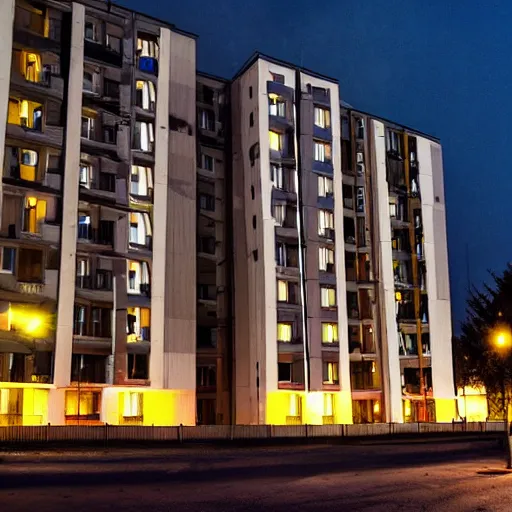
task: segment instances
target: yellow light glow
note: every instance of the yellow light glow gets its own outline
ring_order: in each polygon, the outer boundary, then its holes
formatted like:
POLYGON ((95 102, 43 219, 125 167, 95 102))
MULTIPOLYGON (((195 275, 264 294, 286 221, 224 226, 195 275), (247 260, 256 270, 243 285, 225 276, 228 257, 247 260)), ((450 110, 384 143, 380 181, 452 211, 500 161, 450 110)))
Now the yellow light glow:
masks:
POLYGON ((500 325, 495 328, 491 333, 490 339, 492 344, 496 346, 499 349, 503 349, 510 348, 512 344, 512 335, 508 326, 500 325))
POLYGON ((397 292, 396 291, 395 296, 396 301, 400 301, 402 300, 402 296, 401 292, 397 292))
POLYGON ((376 401, 373 406, 373 410, 374 414, 376 414, 380 413, 380 402, 378 401, 376 401))
POLYGON ((36 317, 35 318, 29 319, 25 325, 25 329, 27 333, 34 333, 36 330, 40 328, 42 324, 42 320, 40 318, 36 317))
POLYGON ((28 197, 27 200, 27 205, 32 208, 36 206, 37 202, 37 198, 33 197, 28 197))

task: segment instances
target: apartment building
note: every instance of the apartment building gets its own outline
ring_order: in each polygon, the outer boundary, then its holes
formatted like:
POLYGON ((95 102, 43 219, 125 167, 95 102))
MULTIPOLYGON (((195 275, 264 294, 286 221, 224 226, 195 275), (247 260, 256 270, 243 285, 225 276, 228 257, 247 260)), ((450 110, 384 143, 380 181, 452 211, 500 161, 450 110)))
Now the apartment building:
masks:
POLYGON ((451 350, 450 310, 441 148, 435 139, 340 105, 337 81, 257 53, 234 78, 232 88, 234 283, 235 417, 237 423, 316 424, 393 421, 451 421, 455 413, 451 350))
POLYGON ((74 2, 3 0, 0 99, 0 161, 4 162, 0 193, 0 424, 104 424, 122 425, 231 424, 316 424, 452 420, 455 410, 451 356, 450 307, 441 148, 436 139, 341 104, 337 80, 256 53, 231 81, 196 71, 196 37, 162 21, 98 0, 74 2))
POLYGON ((2 337, 0 356, 0 421, 25 424, 64 423, 156 424, 195 423, 196 349, 196 268, 196 93, 195 38, 163 22, 102 2, 28 2, 9 0, 4 2, 1 93, 0 150, 4 167, 2 189, 1 241, 2 337))

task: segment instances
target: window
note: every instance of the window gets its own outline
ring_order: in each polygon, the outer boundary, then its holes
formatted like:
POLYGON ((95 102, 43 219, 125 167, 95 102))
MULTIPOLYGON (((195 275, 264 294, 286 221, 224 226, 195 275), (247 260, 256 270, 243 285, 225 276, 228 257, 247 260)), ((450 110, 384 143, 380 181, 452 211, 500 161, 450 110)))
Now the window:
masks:
POLYGON ((93 140, 94 140, 94 135, 95 121, 94 117, 82 116, 81 121, 81 137, 86 139, 93 140))
POLYGON ((90 215, 84 214, 79 214, 78 221, 77 237, 80 239, 88 240, 92 239, 92 231, 91 220, 90 215))
POLYGON ((283 147, 283 135, 273 131, 269 131, 269 137, 270 149, 273 150, 277 151, 281 151, 283 147))
MULTIPOLYGON (((143 394, 139 392, 123 392, 122 395, 122 405, 121 409, 123 418, 138 418, 142 419, 143 415, 143 394)), ((134 362, 129 360, 128 366, 130 369, 134 362), (131 361, 132 365, 129 365, 131 361)))
POLYGON ((93 22, 85 22, 84 35, 85 39, 91 41, 96 42, 96 28, 93 22))
POLYGON ((133 149, 145 152, 152 152, 154 143, 154 132, 152 123, 142 122, 136 122, 134 129, 134 145, 133 149))
POLYGON ((91 288, 90 271, 90 259, 82 257, 77 257, 76 272, 76 286, 82 289, 87 288, 91 288))
POLYGON ((100 269, 96 269, 96 289, 101 290, 105 290, 112 291, 112 271, 108 270, 100 269))
POLYGON ((196 373, 196 387, 216 387, 216 367, 213 365, 208 365, 206 366, 197 366, 196 373))
POLYGON ((251 85, 249 88, 249 98, 252 99, 253 95, 253 89, 251 85))
POLYGON ((343 204, 344 208, 350 209, 354 209, 353 187, 350 185, 343 184, 342 188, 343 198, 343 204))
POLYGON ((336 308, 336 288, 321 287, 321 308, 336 308))
POLYGON ((151 112, 155 111, 156 103, 156 95, 154 83, 150 81, 146 81, 136 80, 136 87, 135 102, 137 106, 143 109, 151 112))
MULTIPOLYGON (((149 378, 149 359, 147 354, 128 354, 128 363, 127 372, 128 370, 127 378, 130 379, 145 380, 149 378)), ((138 410, 141 411, 140 407, 138 410)))
POLYGON ((279 166, 275 165, 271 165, 270 167, 271 175, 271 180, 274 186, 278 189, 284 189, 284 181, 283 176, 284 178, 283 168, 279 166))
POLYGON ((318 234, 322 236, 329 237, 333 237, 334 223, 334 216, 333 212, 326 210, 318 210, 318 234))
POLYGON ((275 204, 277 205, 273 205, 273 216, 275 220, 278 225, 283 226, 286 216, 286 205, 282 204, 275 204))
POLYGON ((272 81, 276 83, 285 84, 285 79, 284 75, 275 73, 271 73, 272 77, 272 81))
POLYGON ((209 254, 215 254, 216 248, 216 242, 215 237, 199 237, 198 242, 198 252, 209 254))
POLYGON ((327 177, 319 176, 318 179, 318 196, 321 197, 332 197, 333 195, 333 181, 332 179, 327 177))
POLYGON ((120 89, 119 91, 120 86, 119 82, 105 78, 104 77, 103 86, 103 96, 107 98, 119 99, 120 95, 120 89))
POLYGON ((323 129, 330 128, 330 111, 327 109, 319 107, 314 107, 314 124, 319 127, 323 129))
POLYGON ((81 163, 80 165, 79 176, 79 184, 84 187, 89 188, 90 188, 92 179, 92 166, 87 163, 81 163))
POLYGON ((319 247, 319 271, 332 272, 334 271, 334 250, 324 247, 319 247))
POLYGON ((6 273, 13 274, 15 270, 16 254, 16 249, 11 247, 0 247, 0 257, 1 263, 0 270, 2 273, 6 273))
POLYGON ((214 158, 210 155, 206 155, 208 154, 201 153, 201 168, 205 170, 213 172, 214 170, 214 158))
POLYGON ((25 282, 39 283, 43 282, 44 275, 43 260, 43 251, 34 249, 19 248, 18 259, 17 277, 18 281, 25 282))
POLYGON ((83 75, 83 91, 91 93, 96 92, 97 74, 84 70, 83 75))
POLYGON ((359 319, 359 310, 358 297, 357 292, 347 291, 347 311, 349 319, 359 319))
POLYGON ((73 334, 81 336, 86 335, 86 306, 76 305, 74 307, 74 325, 73 334))
POLYGON ((200 117, 200 128, 204 130, 215 131, 215 115, 213 111, 208 109, 201 109, 199 113, 200 117))
POLYGON ((360 187, 356 187, 356 212, 359 213, 364 213, 365 207, 365 202, 364 187, 358 186, 360 187))
POLYGON ((324 142, 314 141, 314 157, 315 161, 324 162, 331 162, 331 145, 324 142))
POLYGON ((200 208, 204 210, 211 211, 215 211, 215 197, 209 194, 204 193, 200 193, 199 196, 199 200, 200 208))
POLYGON ((298 267, 298 246, 285 244, 284 242, 276 242, 276 263, 278 266, 289 267, 298 267))
POLYGON ((8 115, 8 124, 14 124, 37 131, 42 131, 42 123, 43 109, 41 104, 29 100, 23 99, 22 100, 13 98, 9 98, 8 115))
POLYGON ((150 291, 150 282, 149 267, 147 262, 128 260, 127 265, 128 281, 127 285, 129 294, 142 294, 149 295, 150 291))
POLYGON ((277 326, 277 341, 280 342, 288 342, 288 343, 292 341, 292 324, 290 323, 278 323, 277 326))
POLYGON ((344 216, 343 220, 344 228, 344 232, 345 242, 349 244, 355 244, 356 240, 355 235, 356 235, 354 218, 352 217, 344 216))
POLYGON ((133 343, 141 341, 150 341, 150 308, 130 307, 127 310, 127 343, 133 343))
POLYGON ((28 233, 39 234, 41 231, 41 226, 46 217, 46 201, 35 197, 28 197, 25 199, 24 218, 23 231, 28 233))
POLYGON ((149 247, 151 246, 152 232, 151 220, 147 213, 131 212, 130 215, 130 228, 129 243, 149 247))
POLYGON ((33 150, 14 147, 6 146, 6 175, 12 178, 34 182, 38 177, 37 169, 39 161, 39 156, 37 152, 33 150))
POLYGON ((322 343, 339 343, 338 332, 338 323, 322 323, 322 343))
POLYGON ((339 384, 339 378, 338 367, 339 369, 338 363, 334 362, 323 362, 323 384, 339 384))
POLYGON ((269 107, 269 113, 271 116, 286 117, 286 104, 281 97, 274 93, 268 93, 269 107))
POLYGON ((352 252, 345 251, 345 259, 346 281, 357 281, 356 266, 356 253, 352 252))
POLYGON ((288 383, 292 382, 292 363, 287 363, 279 362, 278 365, 278 381, 281 382, 288 382, 288 383))
MULTIPOLYGON (((72 421, 85 420, 94 421, 100 419, 101 403, 101 391, 90 391, 80 390, 80 394, 78 391, 65 391, 65 413, 66 421, 70 420, 72 421)), ((96 358, 99 356, 82 356, 75 353, 73 356, 72 371, 75 377, 70 379, 77 382, 77 373, 81 365, 89 367, 90 365, 89 360, 85 363, 79 360, 83 357, 92 357, 96 358)), ((99 383, 105 383, 104 379, 99 383)), ((103 364, 105 363, 103 357, 103 364)))
POLYGON ((26 80, 30 82, 43 84, 45 85, 49 85, 51 73, 51 66, 41 64, 41 58, 38 54, 22 51, 21 54, 21 71, 26 80))
MULTIPOLYGON (((71 375, 71 382, 90 383, 106 383, 106 356, 96 355, 72 354, 71 375)), ((89 409, 88 404, 84 403, 82 396, 83 391, 80 389, 80 416, 88 415, 86 414, 92 409, 89 409), (85 405, 85 409, 83 412, 82 409, 85 405)), ((92 398, 92 393, 88 394, 86 391, 86 398, 92 398)), ((98 398, 101 394, 97 394, 98 398)), ((66 413, 68 413, 68 409, 66 409, 66 413)), ((98 420, 99 418, 99 410, 98 412, 98 420)))
POLYGON ((111 336, 111 320, 112 310, 105 308, 94 307, 91 309, 92 329, 91 333, 93 337, 98 337, 107 338, 111 336))
POLYGON ((106 36, 106 47, 113 52, 119 54, 121 53, 121 39, 115 36, 108 34, 106 36))
POLYGON ((386 147, 387 151, 395 154, 399 156, 401 155, 401 135, 397 132, 390 130, 386 130, 386 147))
POLYGON ((133 195, 147 197, 151 197, 153 193, 153 182, 152 169, 148 167, 132 165, 131 169, 130 186, 130 193, 133 195))
POLYGON ((360 139, 364 139, 364 135, 365 129, 364 119, 360 118, 356 118, 356 138, 360 139))
POLYGON ((378 389, 380 386, 380 379, 378 369, 375 361, 351 361, 350 366, 351 386, 352 390, 365 390, 378 389))
POLYGON ((158 38, 150 34, 139 34, 137 41, 137 51, 136 51, 138 62, 138 66, 141 71, 152 74, 157 74, 158 70, 158 61, 159 55, 158 38))
POLYGON ((298 304, 298 287, 297 283, 281 280, 277 280, 277 298, 278 302, 285 302, 291 304, 298 304))

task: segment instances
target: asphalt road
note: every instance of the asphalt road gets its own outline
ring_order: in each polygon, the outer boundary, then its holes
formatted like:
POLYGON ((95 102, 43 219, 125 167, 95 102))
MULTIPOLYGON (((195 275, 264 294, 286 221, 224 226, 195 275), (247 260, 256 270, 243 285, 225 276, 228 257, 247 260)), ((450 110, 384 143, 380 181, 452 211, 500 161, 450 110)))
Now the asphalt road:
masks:
POLYGON ((503 457, 494 441, 467 442, 372 444, 236 448, 192 447, 165 449, 60 452, 56 453, 14 453, 2 455, 0 465, 0 511, 62 511, 77 512, 124 511, 180 512, 255 511, 387 511, 479 511, 512 511, 512 475, 481 475, 478 470, 504 467, 503 457))

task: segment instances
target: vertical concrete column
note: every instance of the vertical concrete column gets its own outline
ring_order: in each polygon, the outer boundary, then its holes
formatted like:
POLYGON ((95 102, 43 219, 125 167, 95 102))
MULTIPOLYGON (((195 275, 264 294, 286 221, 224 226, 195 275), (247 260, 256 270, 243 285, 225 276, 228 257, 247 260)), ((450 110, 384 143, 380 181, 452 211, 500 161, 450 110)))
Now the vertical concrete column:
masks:
POLYGON ((167 241, 167 216, 169 157, 169 108, 171 33, 169 29, 162 28, 160 32, 159 65, 155 126, 155 149, 153 219, 153 244, 152 267, 151 300, 151 332, 150 375, 151 387, 159 389, 164 388, 164 347, 165 325, 166 275, 166 268, 170 263, 167 259, 166 249, 167 241))
POLYGON ((455 416, 455 395, 453 374, 451 340, 452 339, 450 294, 444 195, 442 156, 440 145, 427 139, 418 137, 417 142, 419 169, 419 180, 422 203, 422 213, 425 255, 427 270, 427 284, 433 391, 436 407, 436 420, 440 422, 451 421, 455 416))
POLYGON ((380 331, 382 339, 381 343, 382 349, 383 373, 383 389, 385 394, 386 412, 387 421, 394 422, 403 422, 402 393, 398 335, 396 322, 395 301, 395 292, 393 270, 391 224, 389 212, 389 199, 388 184, 386 178, 386 162, 385 129, 384 124, 375 120, 371 122, 373 128, 374 164, 375 188, 374 195, 376 199, 378 230, 377 234, 381 293, 381 319, 384 325, 380 331))
MULTIPOLYGON (((54 372, 54 383, 57 388, 67 387, 70 383, 72 351, 76 261, 76 239, 79 179, 81 118, 84 51, 84 34, 85 8, 82 4, 72 3, 70 59, 67 108, 63 194, 60 274, 59 281, 54 372)), ((51 393, 49 418, 52 423, 63 421, 64 415, 63 400, 52 399, 51 393)))
POLYGON ((165 331, 163 353, 163 388, 174 390, 174 406, 179 413, 180 424, 195 424, 196 408, 195 392, 196 380, 196 216, 196 98, 196 43, 194 39, 181 34, 170 32, 170 64, 169 117, 176 119, 176 126, 172 125, 169 134, 169 150, 167 193, 167 205, 165 299, 165 331))
MULTIPOLYGON (((0 3, 2 15, 0 19, 0 33, 3 35, 0 43, 0 161, 3 166, 5 149, 5 140, 8 110, 8 103, 10 87, 13 35, 13 25, 15 10, 15 0, 0 0, 0 3)), ((3 185, 2 180, 0 180, 0 220, 1 222, 2 211, 3 185)))

